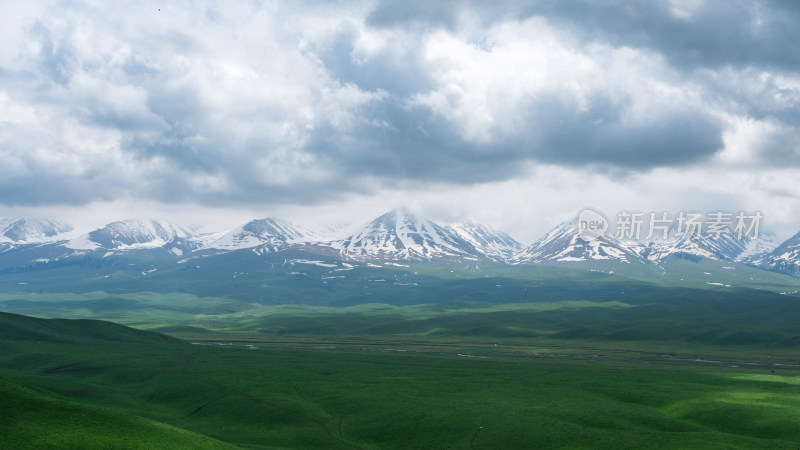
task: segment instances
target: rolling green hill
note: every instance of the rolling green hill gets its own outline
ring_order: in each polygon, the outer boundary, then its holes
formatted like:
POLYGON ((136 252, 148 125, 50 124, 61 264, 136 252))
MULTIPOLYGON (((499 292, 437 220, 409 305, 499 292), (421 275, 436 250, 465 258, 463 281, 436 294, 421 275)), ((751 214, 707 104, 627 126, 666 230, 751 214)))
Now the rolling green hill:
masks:
POLYGON ((68 342, 101 341, 128 343, 145 343, 152 344, 165 343, 178 344, 182 341, 163 334, 138 330, 109 322, 93 320, 40 319, 14 314, 0 312, 0 339, 7 340, 68 342))

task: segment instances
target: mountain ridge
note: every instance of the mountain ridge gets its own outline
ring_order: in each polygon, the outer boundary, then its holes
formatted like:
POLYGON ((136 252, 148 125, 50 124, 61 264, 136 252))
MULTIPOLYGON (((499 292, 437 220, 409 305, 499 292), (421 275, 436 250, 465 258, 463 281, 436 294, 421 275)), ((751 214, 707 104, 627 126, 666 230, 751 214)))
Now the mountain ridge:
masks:
POLYGON ((73 230, 72 226, 68 225, 56 220, 48 219, 24 218, 17 219, 0 219, 0 242, 7 242, 15 244, 25 244, 57 241, 65 235, 73 230))
POLYGON ((334 239, 284 220, 270 217, 252 220, 225 233, 198 233, 196 229, 158 220, 129 219, 114 222, 70 240, 55 240, 72 227, 47 219, 0 219, 0 227, 6 240, 0 242, 0 255, 15 254, 18 261, 8 264, 17 266, 60 261, 98 251, 104 257, 122 252, 163 249, 182 260, 198 256, 249 249, 260 254, 296 248, 327 255, 337 255, 342 261, 420 261, 484 259, 509 264, 567 264, 592 270, 613 271, 615 266, 646 265, 661 266, 663 262, 673 259, 708 260, 736 262, 767 270, 795 275, 800 268, 800 234, 776 246, 773 235, 766 232, 764 240, 726 235, 716 239, 699 235, 676 237, 645 242, 623 240, 611 235, 603 235, 589 240, 579 237, 576 220, 562 222, 531 245, 524 246, 507 234, 488 226, 471 222, 460 224, 440 224, 417 215, 407 208, 398 208, 374 218, 342 238, 334 239), (16 250, 33 246, 37 247, 26 255, 16 250), (5 234, 11 229, 15 240, 5 234))
POLYGON ((92 231, 68 242, 65 247, 77 250, 92 250, 101 248, 111 250, 146 249, 162 247, 178 238, 188 238, 192 235, 193 231, 184 227, 176 225, 166 221, 135 219, 128 219, 112 222, 101 228, 92 231))

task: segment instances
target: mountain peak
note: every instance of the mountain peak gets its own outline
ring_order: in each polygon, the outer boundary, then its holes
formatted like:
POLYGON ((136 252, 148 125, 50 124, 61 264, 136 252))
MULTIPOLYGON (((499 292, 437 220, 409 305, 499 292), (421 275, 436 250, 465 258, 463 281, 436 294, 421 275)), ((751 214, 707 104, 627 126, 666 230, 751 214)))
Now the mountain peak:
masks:
POLYGON ((269 218, 253 220, 242 226, 236 228, 206 246, 206 248, 228 250, 232 250, 262 246, 269 250, 275 250, 285 247, 290 244, 313 240, 317 238, 314 232, 279 219, 267 217, 269 218))
POLYGON ((561 223, 533 244, 525 249, 513 258, 513 263, 542 263, 546 262, 567 263, 593 261, 600 261, 624 263, 642 262, 642 259, 634 247, 620 241, 614 237, 606 235, 590 240, 586 240, 579 235, 575 219, 561 223))
POLYGON ((372 222, 379 222, 388 224, 392 223, 413 222, 418 221, 417 215, 414 214, 409 208, 405 207, 400 207, 391 210, 372 220, 372 222))
POLYGON ((466 240, 453 230, 417 216, 406 208, 397 208, 382 215, 365 224, 360 230, 340 241, 334 243, 346 257, 356 259, 388 259, 392 260, 403 259, 426 259, 471 256, 475 256, 480 253, 466 240))

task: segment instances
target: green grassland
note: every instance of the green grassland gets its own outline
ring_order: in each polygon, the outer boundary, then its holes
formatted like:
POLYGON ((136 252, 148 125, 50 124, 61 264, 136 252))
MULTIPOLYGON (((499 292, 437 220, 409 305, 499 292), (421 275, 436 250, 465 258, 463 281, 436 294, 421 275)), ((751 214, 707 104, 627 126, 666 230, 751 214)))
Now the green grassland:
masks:
POLYGON ((61 396, 45 390, 32 388, 0 376, 0 413, 1 447, 7 449, 53 448, 162 448, 185 449, 219 449, 228 448, 225 444, 202 435, 114 409, 95 406, 61 396))
POLYGON ((792 349, 739 346, 713 354, 714 345, 671 344, 671 354, 648 343, 630 342, 619 345, 603 341, 513 339, 494 343, 479 339, 385 337, 380 339, 315 338, 308 335, 272 337, 257 333, 180 331, 204 335, 203 346, 99 321, 41 320, 0 313, 4 331, 0 337, 0 386, 4 400, 0 405, 0 448, 28 446, 145 448, 157 441, 160 447, 309 448, 797 448, 800 442, 800 375, 792 349))
POLYGON ((800 301, 798 279, 739 266, 673 261, 673 270, 684 274, 685 286, 648 275, 637 280, 605 273, 549 267, 509 266, 480 262, 441 264, 358 264, 239 253, 153 267, 161 262, 112 257, 38 270, 0 272, 0 310, 27 315, 0 313, 0 443, 0 448, 365 448, 616 448, 800 448, 800 301))
MULTIPOLYGON (((306 305, 302 304, 274 305, 247 303, 224 297, 197 297, 191 294, 146 292, 111 294, 102 291, 78 294, 30 293, 0 294, 0 304, 15 312, 50 317, 105 319, 139 328, 177 333, 183 328, 195 332, 247 332, 268 336, 288 335, 422 338, 427 337, 459 339, 527 339, 596 340, 621 342, 636 341, 731 345, 759 345, 767 347, 793 348, 800 344, 800 312, 798 296, 751 289, 696 289, 657 286, 608 277, 595 282, 548 282, 535 286, 535 281, 514 282, 508 279, 480 279, 466 283, 478 298, 482 295, 495 302, 477 301, 470 297, 409 305, 380 303, 367 303, 349 306, 306 305), (514 291, 505 297, 492 291, 514 291), (25 305, 15 310, 13 305, 25 305)), ((451 290, 466 291, 467 287, 459 286, 451 290)))

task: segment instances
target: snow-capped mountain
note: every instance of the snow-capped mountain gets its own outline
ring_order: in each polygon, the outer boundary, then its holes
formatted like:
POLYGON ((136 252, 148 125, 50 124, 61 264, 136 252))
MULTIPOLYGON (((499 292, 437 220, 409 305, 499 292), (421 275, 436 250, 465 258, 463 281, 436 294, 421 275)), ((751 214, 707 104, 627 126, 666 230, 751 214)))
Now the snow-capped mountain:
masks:
POLYGON ((0 242, 8 242, 16 244, 25 244, 49 242, 55 241, 63 238, 65 234, 72 231, 72 227, 55 220, 41 219, 22 218, 20 219, 0 219, 0 242))
POLYGON ((334 248, 339 250, 342 256, 349 259, 366 260, 424 260, 438 258, 467 257, 478 257, 482 254, 467 240, 451 228, 441 226, 433 222, 419 218, 406 209, 395 209, 367 223, 358 231, 342 240, 331 243, 334 248))
POLYGON ((313 241, 317 239, 316 234, 309 230, 278 219, 266 218, 252 221, 225 234, 218 239, 206 245, 204 248, 226 250, 232 250, 257 247, 261 246, 268 250, 273 251, 284 248, 291 244, 313 241))
POLYGON ((642 251, 634 245, 629 245, 610 236, 601 236, 595 239, 587 240, 580 237, 575 220, 563 222, 533 244, 514 256, 510 262, 517 264, 532 263, 546 263, 550 262, 567 263, 595 261, 622 263, 644 263, 643 258, 638 254, 642 251))
POLYGON ((644 253, 650 261, 661 261, 670 257, 695 259, 704 258, 714 260, 721 260, 732 261, 736 259, 751 247, 751 239, 746 236, 738 237, 734 235, 721 236, 717 238, 710 236, 693 234, 666 241, 659 241, 650 243, 644 253))
POLYGON ((575 220, 562 223, 526 249, 507 234, 483 225, 472 223, 444 226, 417 216, 405 209, 395 209, 369 222, 342 238, 318 234, 302 227, 274 218, 254 220, 227 232, 198 234, 195 229, 179 226, 168 222, 131 219, 112 223, 71 240, 64 233, 74 236, 70 227, 53 220, 19 219, 0 219, 0 268, 34 270, 95 258, 107 259, 107 265, 122 260, 127 252, 136 251, 136 257, 168 264, 182 264, 193 258, 212 258, 219 254, 249 248, 259 255, 287 251, 287 257, 327 258, 333 261, 392 261, 405 260, 428 261, 492 260, 503 263, 561 265, 633 276, 661 276, 675 270, 685 270, 687 261, 738 262, 759 268, 796 275, 800 272, 800 233, 777 247, 774 235, 764 232, 754 239, 725 235, 715 239, 704 233, 678 239, 674 230, 668 230, 668 238, 645 243, 618 239, 610 232, 594 239, 581 237, 575 220))
POLYGON ((468 242, 479 252, 489 258, 499 261, 507 261, 524 248, 524 246, 507 234, 487 226, 470 222, 468 223, 454 225, 450 227, 455 233, 468 242))
POLYGON ((635 241, 623 241, 607 234, 594 240, 586 240, 579 237, 575 221, 567 221, 557 227, 538 241, 515 256, 512 262, 519 263, 565 262, 593 261, 642 262, 657 263, 672 258, 699 260, 706 259, 721 261, 733 261, 749 252, 754 252, 759 248, 770 244, 744 236, 740 238, 732 234, 722 235, 718 238, 702 234, 694 234, 683 236, 675 236, 675 229, 671 229, 669 237, 646 243, 635 241))
POLYGON ((158 221, 134 219, 128 219, 121 221, 113 222, 102 228, 93 231, 70 241, 65 246, 69 248, 83 250, 91 250, 99 248, 120 250, 137 249, 149 249, 162 247, 173 240, 191 238, 192 230, 164 221, 158 221))
POLYGON ((784 273, 794 274, 800 271, 800 233, 798 233, 775 248, 772 252, 756 259, 752 263, 757 266, 784 273))
POLYGON ((751 239, 748 243, 747 248, 735 258, 737 262, 742 262, 753 265, 757 265, 781 244, 776 234, 771 232, 761 232, 757 238, 751 239))

